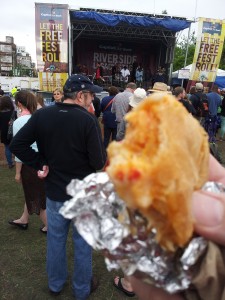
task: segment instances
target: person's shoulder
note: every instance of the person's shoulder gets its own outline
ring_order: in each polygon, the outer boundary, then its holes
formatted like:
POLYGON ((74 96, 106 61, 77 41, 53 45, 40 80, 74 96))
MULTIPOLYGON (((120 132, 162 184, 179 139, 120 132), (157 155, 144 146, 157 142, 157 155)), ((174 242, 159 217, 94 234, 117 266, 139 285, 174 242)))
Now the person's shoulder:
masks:
POLYGON ((102 98, 101 103, 107 102, 107 101, 111 99, 111 96, 106 96, 102 98))
POLYGON ((38 115, 47 114, 49 113, 49 115, 52 111, 57 110, 57 105, 55 104, 51 104, 53 105, 45 106, 41 107, 41 108, 36 110, 32 116, 38 115))
POLYGON ((24 118, 27 116, 22 116, 18 117, 13 123, 13 126, 17 126, 26 122, 24 121, 28 119, 24 118))
POLYGON ((94 124, 95 125, 99 126, 98 119, 95 114, 89 112, 85 109, 86 110, 82 110, 82 112, 84 116, 87 125, 88 124, 89 124, 91 128, 94 124))
POLYGON ((118 93, 116 96, 115 94, 114 101, 115 103, 116 101, 116 100, 121 98, 121 94, 122 96, 124 92, 122 92, 118 93))
POLYGON ((195 100, 196 99, 200 100, 202 95, 204 94, 201 92, 197 92, 193 94, 192 94, 191 98, 192 96, 195 100))

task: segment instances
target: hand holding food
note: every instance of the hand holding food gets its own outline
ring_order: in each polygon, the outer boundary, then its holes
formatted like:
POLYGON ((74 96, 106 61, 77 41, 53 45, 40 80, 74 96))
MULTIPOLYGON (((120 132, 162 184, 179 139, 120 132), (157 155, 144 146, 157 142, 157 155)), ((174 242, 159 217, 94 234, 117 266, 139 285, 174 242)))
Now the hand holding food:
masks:
POLYGON ((197 120, 193 118, 179 102, 172 96, 162 93, 155 93, 143 102, 134 110, 125 116, 128 123, 125 139, 120 143, 112 142, 108 149, 109 159, 110 163, 107 169, 109 175, 115 186, 116 191, 123 200, 127 202, 128 207, 139 210, 147 219, 149 224, 149 229, 154 228, 158 231, 156 238, 161 246, 168 250, 173 251, 178 247, 183 247, 191 239, 193 232, 193 220, 191 212, 191 197, 194 191, 199 190, 207 180, 208 176, 208 165, 209 157, 208 136, 197 120))

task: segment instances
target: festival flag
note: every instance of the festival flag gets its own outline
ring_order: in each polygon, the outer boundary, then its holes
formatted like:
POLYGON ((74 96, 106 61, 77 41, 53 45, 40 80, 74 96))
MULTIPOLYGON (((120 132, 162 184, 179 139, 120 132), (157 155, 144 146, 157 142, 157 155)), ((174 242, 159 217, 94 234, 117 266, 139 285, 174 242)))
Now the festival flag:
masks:
POLYGON ((216 77, 217 70, 218 70, 222 52, 224 40, 225 32, 225 20, 221 20, 205 18, 199 18, 198 32, 196 45, 194 57, 190 76, 190 80, 196 81, 209 82, 214 82, 216 77))
POLYGON ((37 65, 38 75, 40 83, 40 89, 46 91, 52 91, 56 88, 62 88, 68 76, 68 5, 58 4, 53 4, 35 3, 35 29, 36 43, 37 65))

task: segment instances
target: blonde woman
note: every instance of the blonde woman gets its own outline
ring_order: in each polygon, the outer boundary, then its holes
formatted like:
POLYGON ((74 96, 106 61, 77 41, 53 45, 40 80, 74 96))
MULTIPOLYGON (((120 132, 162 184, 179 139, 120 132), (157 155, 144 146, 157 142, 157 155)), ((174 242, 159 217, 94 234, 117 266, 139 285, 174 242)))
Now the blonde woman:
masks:
POLYGON ((63 95, 63 91, 59 88, 56 88, 53 92, 53 102, 62 102, 63 95))

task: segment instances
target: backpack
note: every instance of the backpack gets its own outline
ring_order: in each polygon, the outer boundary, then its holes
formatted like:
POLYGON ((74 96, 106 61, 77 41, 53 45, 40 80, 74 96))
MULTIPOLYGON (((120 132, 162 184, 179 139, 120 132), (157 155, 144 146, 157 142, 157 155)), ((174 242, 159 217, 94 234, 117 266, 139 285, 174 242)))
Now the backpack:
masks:
POLYGON ((202 94, 195 94, 195 95, 199 101, 198 106, 197 104, 196 112, 198 117, 207 117, 209 114, 209 106, 208 99, 206 94, 200 93, 202 94))
POLYGON ((13 124, 16 118, 16 112, 15 109, 12 113, 12 114, 10 118, 8 126, 7 139, 10 143, 13 137, 13 124))

